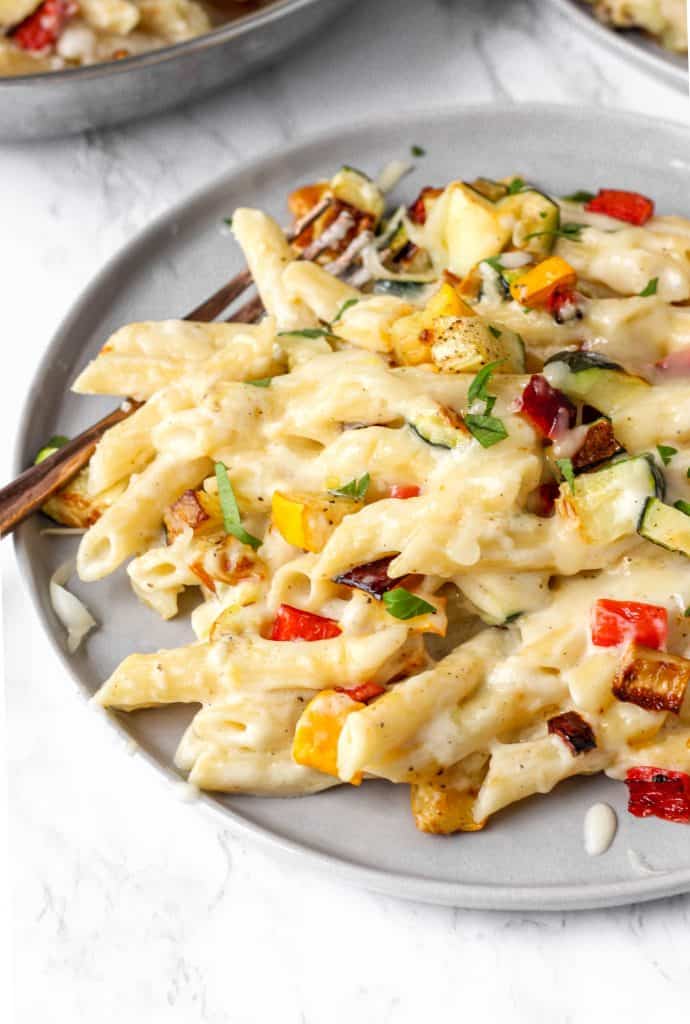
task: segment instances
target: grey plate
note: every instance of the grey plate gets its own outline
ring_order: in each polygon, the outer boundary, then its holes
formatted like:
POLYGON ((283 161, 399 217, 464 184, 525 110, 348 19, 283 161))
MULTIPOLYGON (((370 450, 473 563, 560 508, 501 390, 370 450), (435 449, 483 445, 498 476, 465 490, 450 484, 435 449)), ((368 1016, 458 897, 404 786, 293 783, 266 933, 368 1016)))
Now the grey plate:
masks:
MULTIPOLYGON (((558 193, 604 184, 637 189, 655 196, 660 210, 690 213, 687 184, 690 131, 679 125, 595 111, 543 106, 500 107, 417 114, 344 130, 280 151, 233 172, 157 220, 105 267, 73 308, 47 350, 28 396, 19 435, 17 463, 25 467, 46 437, 55 432, 73 434, 114 405, 112 401, 77 398, 68 393, 69 384, 111 331, 126 321, 174 316, 192 307, 240 267, 239 253, 220 221, 239 204, 259 205, 283 218, 285 194, 296 184, 327 175, 344 161, 374 171, 390 159, 406 155, 414 142, 428 151, 399 192, 408 199, 424 184, 438 184, 457 176, 502 175, 518 171, 558 193)), ((283 849, 307 855, 352 881, 400 896, 469 907, 538 909, 575 908, 620 904, 690 889, 690 829, 653 820, 638 821, 625 814, 625 787, 603 778, 569 781, 550 796, 534 798, 501 814, 482 832, 441 839, 416 833, 408 807, 406 787, 371 782, 356 790, 346 787, 298 800, 203 796, 202 800, 225 820, 283 849), (586 857, 582 844, 583 815, 593 800, 609 800, 620 814, 620 832, 610 852, 597 860, 586 857), (633 848, 661 873, 639 878, 629 864, 627 849, 633 848)), ((35 517, 18 534, 18 557, 43 623, 83 692, 89 696, 127 653, 178 645, 192 638, 186 621, 164 623, 135 601, 122 571, 97 585, 73 585, 104 626, 90 636, 84 650, 70 659, 64 655, 63 633, 49 606, 46 587, 52 569, 77 546, 73 538, 40 537, 43 521, 35 517)), ((174 779, 171 757, 189 711, 173 708, 117 716, 118 725, 134 737, 151 761, 174 779)))
POLYGON ((277 0, 271 6, 191 40, 134 57, 86 67, 40 74, 0 78, 0 141, 44 138, 109 126, 162 111, 204 96, 266 64, 324 25, 335 13, 346 8, 353 0, 277 0))
POLYGON ((552 0, 562 13, 567 16, 592 36, 621 55, 628 58, 666 82, 688 92, 688 62, 687 58, 666 50, 652 39, 637 31, 632 30, 620 31, 603 24, 595 17, 590 6, 578 0, 552 0))

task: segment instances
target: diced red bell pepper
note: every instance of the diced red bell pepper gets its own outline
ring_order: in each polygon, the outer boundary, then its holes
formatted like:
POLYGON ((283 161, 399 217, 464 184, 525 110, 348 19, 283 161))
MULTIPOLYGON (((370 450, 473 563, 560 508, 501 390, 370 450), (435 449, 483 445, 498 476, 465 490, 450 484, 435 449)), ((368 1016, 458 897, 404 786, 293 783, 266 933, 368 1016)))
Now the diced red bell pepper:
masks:
POLYGON ((519 411, 542 436, 555 439, 576 422, 576 408, 565 394, 552 387, 544 376, 535 373, 530 379, 521 396, 519 411))
POLYGON ((549 297, 547 303, 547 309, 558 322, 562 322, 564 314, 568 309, 568 307, 577 309, 577 296, 574 289, 565 287, 563 288, 556 288, 549 297))
POLYGON ((347 694, 353 700, 363 703, 367 703, 386 692, 385 687, 373 682, 366 682, 353 688, 335 687, 335 691, 347 694))
POLYGON ((655 368, 669 378, 690 376, 690 349, 682 349, 670 353, 664 357, 655 364, 655 368))
POLYGON ((636 817, 654 816, 669 821, 690 824, 690 776, 683 772, 648 766, 639 766, 628 769, 625 780, 629 790, 628 811, 636 817))
POLYGON ((611 599, 600 599, 595 602, 592 615, 591 630, 592 641, 596 646, 609 647, 631 642, 655 649, 663 649, 666 643, 668 632, 668 615, 665 607, 634 601, 619 601, 611 599))
POLYGON ((406 484, 394 484, 389 489, 389 498, 406 499, 417 497, 420 493, 420 487, 416 485, 406 484))
POLYGON ((420 192, 417 198, 408 209, 408 216, 413 223, 420 225, 425 225, 428 214, 428 202, 438 197, 444 191, 441 188, 425 187, 420 192))
POLYGON ((341 634, 341 629, 335 620, 302 610, 283 603, 279 608, 271 629, 270 639, 278 641, 293 641, 297 640, 314 641, 333 638, 341 634))
POLYGON ((45 0, 36 10, 19 24, 10 34, 15 44, 25 50, 35 53, 47 52, 54 47, 62 32, 68 20, 78 12, 78 4, 73 0, 45 0))
POLYGON ((654 215, 654 201, 643 195, 632 191, 610 189, 600 189, 596 197, 586 203, 584 209, 590 212, 598 213, 639 226, 643 225, 654 215))

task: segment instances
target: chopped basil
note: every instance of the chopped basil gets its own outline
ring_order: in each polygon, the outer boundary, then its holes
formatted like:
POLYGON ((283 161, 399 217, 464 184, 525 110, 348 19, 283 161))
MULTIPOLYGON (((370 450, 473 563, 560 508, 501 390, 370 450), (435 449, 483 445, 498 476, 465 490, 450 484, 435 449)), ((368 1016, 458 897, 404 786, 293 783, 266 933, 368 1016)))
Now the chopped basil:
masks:
POLYGON ((595 194, 585 190, 578 190, 573 193, 562 197, 566 201, 584 204, 589 202, 595 198, 595 194))
POLYGON ((491 415, 494 406, 497 398, 487 393, 487 385, 496 367, 505 360, 496 360, 483 367, 472 380, 468 392, 468 401, 470 405, 476 401, 484 402, 484 410, 482 414, 470 413, 464 417, 465 424, 475 438, 483 447, 488 448, 508 437, 508 433, 502 420, 491 415))
POLYGON ((650 279, 645 287, 639 294, 640 297, 649 297, 657 294, 658 277, 650 279))
POLYGON ((488 448, 508 437, 508 433, 502 420, 490 415, 484 415, 470 414, 464 418, 465 424, 472 434, 483 447, 488 448))
POLYGON ((530 233, 525 236, 525 240, 543 236, 549 236, 565 238, 574 241, 581 241, 581 233, 585 225, 570 223, 564 223, 558 229, 530 233))
POLYGON ((492 325, 488 325, 488 328, 493 337, 497 339, 501 337, 502 332, 498 329, 492 325))
POLYGON ((223 223, 227 226, 231 228, 232 228, 233 222, 233 217, 231 216, 232 217, 227 217, 223 218, 223 223))
POLYGON ((367 471, 359 480, 355 478, 341 488, 330 489, 329 493, 335 496, 340 497, 354 498, 356 500, 363 500, 369 487, 371 478, 367 471))
POLYGON ((657 446, 657 450, 662 461, 665 467, 669 464, 672 458, 679 450, 671 446, 661 444, 657 446))
POLYGON ((33 465, 37 465, 52 455, 58 450, 69 442, 71 439, 63 435, 53 435, 39 451, 35 457, 33 465))
POLYGON ((258 538, 253 536, 246 531, 241 524, 241 518, 239 509, 232 485, 229 478, 226 466, 221 462, 216 462, 215 467, 215 473, 218 486, 218 492, 223 518, 223 522, 225 531, 256 550, 263 542, 258 538))
POLYGON ((563 479, 568 482, 571 492, 574 492, 575 475, 572 460, 569 458, 556 459, 556 464, 561 472, 563 479))
POLYGON ((265 388, 270 386, 273 377, 267 377, 263 378, 246 381, 246 383, 255 387, 265 388))
POLYGON ((682 500, 679 500, 674 503, 674 507, 682 512, 686 515, 690 516, 690 503, 682 500))
POLYGON ((428 613, 435 613, 437 609, 431 604, 402 587, 397 587, 383 594, 383 602, 389 614, 398 619, 407 620, 428 613))
POLYGON ((690 479, 690 467, 689 467, 686 472, 686 478, 689 479, 690 479))
POLYGON ((684 617, 690 617, 690 607, 687 607, 684 612, 684 617))
POLYGON ((277 336, 284 336, 301 337, 313 340, 314 339, 324 337, 328 337, 331 333, 329 329, 325 328, 309 328, 305 329, 288 331, 282 331, 278 332, 277 336))
POLYGON ((523 179, 519 177, 515 177, 517 178, 512 179, 508 186, 508 190, 507 194, 511 195, 521 192, 525 187, 525 183, 523 179))
POLYGON ((412 156, 417 157, 422 157, 426 155, 426 150, 422 146, 415 144, 411 145, 411 152, 412 156))
POLYGON ((359 302, 359 298, 350 298, 344 302, 340 308, 331 322, 332 325, 341 319, 341 318, 348 309, 359 302))
POLYGON ((501 274, 504 268, 500 261, 500 256, 496 256, 494 257, 487 258, 482 261, 487 264, 498 273, 501 274))

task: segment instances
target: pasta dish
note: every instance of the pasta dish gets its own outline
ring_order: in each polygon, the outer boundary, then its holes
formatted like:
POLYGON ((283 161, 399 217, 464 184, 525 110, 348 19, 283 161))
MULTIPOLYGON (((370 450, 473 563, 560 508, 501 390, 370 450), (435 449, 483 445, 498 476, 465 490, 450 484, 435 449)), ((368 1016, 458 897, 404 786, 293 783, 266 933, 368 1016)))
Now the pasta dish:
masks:
POLYGON ((0 76, 21 75, 58 70, 125 58, 184 41, 208 32, 214 27, 252 12, 266 4, 267 0, 132 0, 0 0, 0 76))
POLYGON ((477 830, 501 809, 575 775, 603 772, 628 784, 632 813, 690 822, 690 285, 690 220, 655 213, 653 199, 615 187, 555 198, 517 176, 426 187, 409 207, 387 208, 388 173, 376 182, 347 166, 330 179, 302 186, 289 197, 295 222, 324 199, 324 211, 290 243, 275 220, 257 209, 237 209, 231 224, 267 313, 258 323, 143 322, 118 329, 75 381, 78 393, 129 396, 143 404, 103 436, 87 468, 47 504, 46 512, 63 525, 85 528, 76 559, 81 580, 98 581, 125 564, 133 591, 152 614, 173 618, 184 590, 201 597, 190 617, 197 641, 185 647, 127 656, 96 694, 100 705, 125 712, 173 703, 200 705, 177 749, 176 765, 199 789, 292 796, 377 778, 410 786, 413 817, 420 830, 441 833, 477 830))

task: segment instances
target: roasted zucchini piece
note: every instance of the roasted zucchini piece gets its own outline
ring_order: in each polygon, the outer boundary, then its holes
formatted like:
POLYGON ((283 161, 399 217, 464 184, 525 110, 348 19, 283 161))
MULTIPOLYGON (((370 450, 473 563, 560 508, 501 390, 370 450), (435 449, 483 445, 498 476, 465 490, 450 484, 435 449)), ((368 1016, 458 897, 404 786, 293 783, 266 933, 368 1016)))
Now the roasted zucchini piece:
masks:
POLYGON ((517 219, 513 234, 513 241, 516 246, 529 252, 539 259, 547 257, 552 251, 560 224, 560 210, 558 204, 546 195, 533 188, 527 188, 504 199, 501 203, 501 208, 514 213, 517 219))
POLYGON ((499 204, 494 203, 463 182, 452 182, 432 209, 427 221, 427 229, 431 236, 435 235, 448 252, 447 267, 453 273, 463 278, 480 261, 500 253, 511 237, 512 229, 510 217, 502 216, 499 204))
POLYGON ((445 317, 435 323, 435 340, 431 347, 431 356, 435 365, 444 372, 457 373, 470 373, 493 361, 501 361, 500 373, 522 373, 525 369, 525 348, 520 336, 509 330, 491 327, 475 316, 467 317, 445 317))
POLYGON ((572 399, 583 401, 608 415, 634 399, 651 385, 641 378, 627 373, 621 366, 606 359, 597 353, 579 351, 569 352, 565 351, 554 355, 546 361, 543 372, 550 384, 565 393, 572 399))
POLYGON ((43 512, 59 524, 69 527, 86 529, 95 523, 103 513, 125 490, 126 482, 119 483, 99 494, 91 494, 88 487, 89 471, 87 466, 50 498, 42 507, 43 512))
POLYGON ((672 712, 676 714, 680 712, 690 677, 690 660, 653 649, 633 644, 627 649, 613 683, 612 690, 618 700, 634 704, 647 710, 672 712))
POLYGON ((376 281, 373 288, 374 294, 380 294, 391 295, 402 298, 414 303, 419 301, 424 297, 426 292, 429 288, 429 282, 401 280, 401 281, 382 279, 376 281))
POLYGON ((420 398, 408 409, 408 422, 413 431, 424 441, 431 445, 450 449, 467 444, 471 440, 471 436, 461 416, 452 409, 430 399, 420 398))
POLYGON ((597 471, 583 474, 575 478, 571 487, 567 482, 561 483, 559 499, 556 504, 559 515, 577 520, 580 531, 586 541, 591 543, 606 544, 637 531, 648 499, 657 496, 660 485, 659 475, 652 461, 645 456, 638 456, 628 459, 622 459, 597 471))
POLYGON ((658 545, 669 550, 682 553, 690 558, 690 517, 680 510, 665 504, 657 498, 649 498, 644 508, 639 527, 640 535, 658 545))

